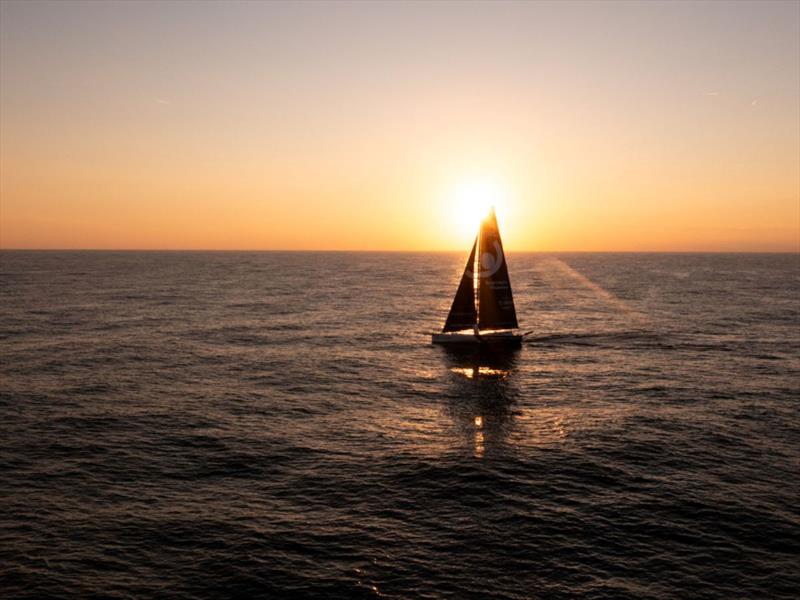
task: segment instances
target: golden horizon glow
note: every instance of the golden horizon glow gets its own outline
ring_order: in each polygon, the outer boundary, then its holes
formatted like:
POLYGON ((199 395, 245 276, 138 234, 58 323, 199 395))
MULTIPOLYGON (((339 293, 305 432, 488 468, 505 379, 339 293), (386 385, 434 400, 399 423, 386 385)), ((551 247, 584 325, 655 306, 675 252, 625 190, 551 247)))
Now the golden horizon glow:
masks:
POLYGON ((511 3, 507 4, 389 3, 196 3, 177 9, 174 3, 0 3, 0 249, 325 250, 468 251, 486 203, 495 205, 505 249, 512 251, 800 251, 800 3, 511 3))

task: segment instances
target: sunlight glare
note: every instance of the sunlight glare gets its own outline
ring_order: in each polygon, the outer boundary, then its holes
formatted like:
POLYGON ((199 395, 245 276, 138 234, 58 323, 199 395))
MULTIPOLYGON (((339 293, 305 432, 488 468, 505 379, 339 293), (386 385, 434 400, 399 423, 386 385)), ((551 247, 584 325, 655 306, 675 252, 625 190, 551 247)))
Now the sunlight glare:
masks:
POLYGON ((499 211, 504 207, 507 199, 507 193, 504 187, 498 181, 484 177, 463 180, 454 187, 451 193, 450 204, 452 208, 451 212, 457 225, 462 233, 466 235, 474 235, 477 231, 481 221, 493 206, 499 211))

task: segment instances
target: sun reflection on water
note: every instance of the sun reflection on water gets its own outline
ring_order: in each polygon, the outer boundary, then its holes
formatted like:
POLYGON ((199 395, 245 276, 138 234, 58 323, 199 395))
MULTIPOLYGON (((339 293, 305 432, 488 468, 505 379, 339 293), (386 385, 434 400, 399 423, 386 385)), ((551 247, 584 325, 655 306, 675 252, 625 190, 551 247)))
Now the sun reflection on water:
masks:
POLYGON ((475 379, 479 378, 486 379, 504 379, 509 375, 510 371, 502 369, 495 368, 488 366, 476 366, 470 367, 453 367, 449 370, 456 374, 461 375, 469 379, 475 379))
POLYGON ((507 437, 513 429, 514 414, 519 391, 513 378, 516 350, 508 352, 461 351, 449 350, 442 354, 448 375, 446 401, 443 407, 445 413, 451 420, 451 430, 456 437, 462 439, 463 449, 476 459, 481 459, 508 448, 507 437))
POLYGON ((482 458, 485 450, 484 443, 484 433, 482 429, 483 421, 482 416, 476 416, 474 420, 475 425, 474 436, 474 454, 475 458, 482 458))
POLYGON ((488 460, 512 452, 532 452, 539 448, 567 444, 583 435, 585 431, 606 427, 609 420, 617 420, 624 411, 617 405, 599 405, 575 407, 567 389, 562 396, 550 394, 538 398, 538 389, 526 383, 537 377, 531 368, 517 364, 515 354, 504 356, 442 352, 435 361, 414 367, 415 380, 412 384, 416 400, 400 399, 388 406, 382 418, 374 425, 381 438, 403 450, 434 459, 458 452, 473 459, 488 460))

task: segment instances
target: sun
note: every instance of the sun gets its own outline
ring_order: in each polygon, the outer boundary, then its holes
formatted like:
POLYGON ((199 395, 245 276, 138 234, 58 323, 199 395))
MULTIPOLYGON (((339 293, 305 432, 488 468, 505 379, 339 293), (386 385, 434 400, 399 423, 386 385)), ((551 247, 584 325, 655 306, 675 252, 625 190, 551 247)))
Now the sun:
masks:
POLYGON ((501 182, 487 177, 474 177, 476 178, 464 179, 453 186, 450 196, 450 214, 462 234, 467 235, 473 235, 477 232, 480 222, 489 212, 492 207, 499 209, 505 205, 508 193, 501 182))

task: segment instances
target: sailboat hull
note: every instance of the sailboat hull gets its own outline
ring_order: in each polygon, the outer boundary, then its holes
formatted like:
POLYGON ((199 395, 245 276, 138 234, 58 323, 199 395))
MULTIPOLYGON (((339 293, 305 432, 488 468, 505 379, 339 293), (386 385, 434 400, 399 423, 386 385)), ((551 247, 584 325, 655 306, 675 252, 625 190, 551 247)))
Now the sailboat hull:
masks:
POLYGON ((500 332, 483 333, 477 336, 472 332, 441 333, 432 335, 432 343, 444 345, 506 347, 520 346, 522 341, 522 335, 507 331, 498 331, 500 332))

